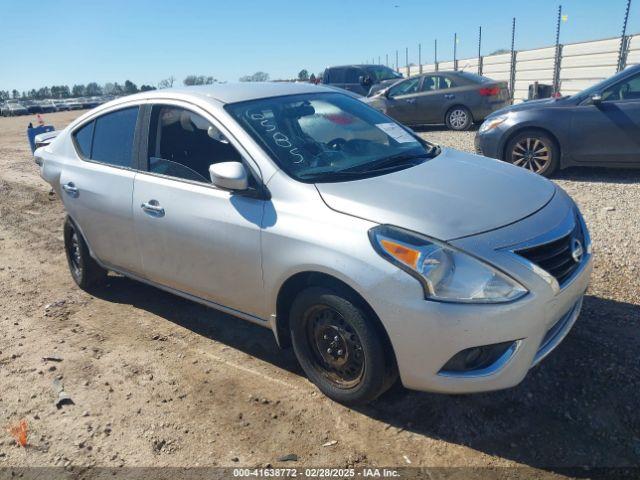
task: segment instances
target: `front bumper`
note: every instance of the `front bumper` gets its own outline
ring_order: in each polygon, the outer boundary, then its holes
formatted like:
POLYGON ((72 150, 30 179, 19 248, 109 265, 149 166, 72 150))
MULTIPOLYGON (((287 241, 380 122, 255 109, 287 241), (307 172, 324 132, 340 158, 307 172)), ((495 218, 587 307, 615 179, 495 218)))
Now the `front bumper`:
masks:
POLYGON ((544 224, 551 228, 565 225, 573 209, 567 210, 567 204, 572 203, 565 194, 558 193, 555 198, 546 208, 522 221, 494 232, 452 242, 458 247, 476 252, 488 260, 484 250, 496 253, 490 262, 508 272, 529 289, 529 293, 521 299, 506 304, 459 304, 428 301, 423 299, 419 284, 392 287, 391 282, 385 282, 383 297, 394 301, 372 303, 386 329, 394 349, 402 383, 409 389, 446 393, 469 393, 509 388, 521 382, 531 368, 542 360, 558 346, 568 333, 578 317, 592 269, 592 256, 587 254, 569 281, 560 289, 546 278, 527 266, 503 244, 496 249, 496 244, 506 239, 530 240, 522 237, 544 224), (443 370, 443 366, 458 353, 470 348, 508 342, 512 345, 496 362, 485 368, 452 374, 443 370))

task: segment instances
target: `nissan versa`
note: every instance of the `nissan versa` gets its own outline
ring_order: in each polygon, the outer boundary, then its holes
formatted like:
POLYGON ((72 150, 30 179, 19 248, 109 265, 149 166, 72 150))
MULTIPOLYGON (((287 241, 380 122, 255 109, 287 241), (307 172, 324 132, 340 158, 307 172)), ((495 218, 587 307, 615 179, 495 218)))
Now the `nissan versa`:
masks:
POLYGON ((153 91, 112 101, 84 114, 34 154, 42 175, 62 198, 68 215, 64 228, 65 246, 72 277, 81 288, 91 288, 111 270, 270 328, 281 346, 291 344, 305 373, 327 396, 347 404, 370 402, 399 378, 407 388, 435 392, 468 393, 513 387, 565 337, 578 316, 592 267, 591 245, 585 224, 574 202, 552 182, 510 164, 432 145, 361 101, 331 89, 307 84, 263 83, 153 91))

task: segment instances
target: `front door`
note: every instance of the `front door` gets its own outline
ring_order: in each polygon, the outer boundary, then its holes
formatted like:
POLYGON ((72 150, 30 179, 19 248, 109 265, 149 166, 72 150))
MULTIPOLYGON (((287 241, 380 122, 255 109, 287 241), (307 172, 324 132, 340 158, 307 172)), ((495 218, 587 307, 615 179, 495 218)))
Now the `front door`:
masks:
POLYGON ((451 86, 451 81, 446 77, 438 75, 428 75, 424 77, 421 87, 421 93, 416 97, 417 123, 428 124, 438 124, 443 123, 446 111, 451 102, 449 98, 455 95, 447 91, 451 86))
POLYGON ((386 113, 399 122, 409 125, 413 125, 421 123, 419 119, 420 117, 418 113, 417 102, 420 95, 420 91, 421 77, 413 77, 396 84, 390 88, 387 94, 386 113))
POLYGON ((602 101, 598 104, 593 104, 589 98, 584 104, 573 109, 571 129, 573 134, 571 148, 573 158, 578 162, 591 163, 604 163, 608 162, 617 164, 636 163, 640 162, 640 73, 605 89, 602 93, 602 101))
POLYGON ((139 173, 135 179, 133 205, 137 242, 141 251, 144 274, 151 281, 227 307, 258 316, 263 302, 260 237, 264 200, 219 189, 210 184, 208 165, 219 162, 243 160, 238 151, 220 132, 219 125, 214 126, 205 113, 171 105, 155 105, 151 111, 146 170, 139 173))

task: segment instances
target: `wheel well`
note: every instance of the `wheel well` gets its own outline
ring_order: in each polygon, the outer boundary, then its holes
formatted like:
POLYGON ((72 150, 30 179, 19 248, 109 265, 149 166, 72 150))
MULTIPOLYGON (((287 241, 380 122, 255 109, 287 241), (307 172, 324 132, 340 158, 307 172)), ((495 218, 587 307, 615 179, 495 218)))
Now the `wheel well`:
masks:
POLYGON ((557 138, 553 133, 546 129, 541 127, 523 127, 511 133, 506 139, 502 147, 502 160, 506 160, 507 154, 507 147, 510 141, 516 136, 528 131, 541 133, 547 135, 554 142, 559 154, 559 167, 563 166, 562 165, 562 149, 560 143, 557 138))
POLYGON ((444 123, 446 126, 448 116, 451 111, 456 108, 463 108, 468 111, 471 118, 472 123, 476 122, 475 121, 473 117, 473 112, 472 114, 471 109, 462 104, 456 104, 447 109, 445 113, 444 118, 444 123))
POLYGON ((299 293, 309 287, 324 287, 343 295, 365 311, 367 316, 371 320, 381 336, 384 344, 388 362, 395 366, 395 355, 388 335, 378 316, 372 308, 360 294, 346 283, 328 274, 317 272, 302 272, 294 275, 285 281, 278 294, 276 304, 276 327, 280 346, 284 348, 291 345, 289 322, 289 313, 294 300, 299 293))

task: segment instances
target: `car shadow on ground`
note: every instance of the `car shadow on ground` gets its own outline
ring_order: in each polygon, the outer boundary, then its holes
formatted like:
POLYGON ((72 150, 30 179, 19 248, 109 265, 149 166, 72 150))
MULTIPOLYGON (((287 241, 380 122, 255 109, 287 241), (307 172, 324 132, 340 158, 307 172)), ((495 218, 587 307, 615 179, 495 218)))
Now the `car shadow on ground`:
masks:
POLYGON ((567 180, 584 182, 605 183, 610 183, 631 184, 640 183, 640 168, 617 169, 601 167, 571 167, 556 173, 553 178, 555 180, 567 180))
MULTIPOLYGON (((362 414, 415 434, 467 446, 477 451, 515 461, 528 466, 566 473, 568 467, 575 476, 589 476, 589 471, 581 467, 619 467, 640 466, 640 359, 640 306, 587 295, 579 321, 563 343, 540 365, 532 370, 520 385, 509 390, 471 395, 446 395, 411 392, 398 385, 370 405, 356 409, 362 414)), ((304 375, 291 350, 279 351, 269 330, 122 277, 110 277, 109 284, 93 294, 107 301, 134 305, 195 333, 251 355, 297 375, 304 375)))

